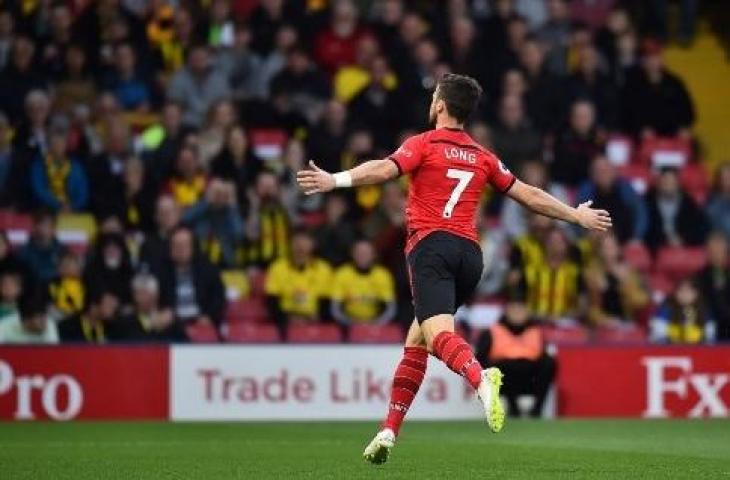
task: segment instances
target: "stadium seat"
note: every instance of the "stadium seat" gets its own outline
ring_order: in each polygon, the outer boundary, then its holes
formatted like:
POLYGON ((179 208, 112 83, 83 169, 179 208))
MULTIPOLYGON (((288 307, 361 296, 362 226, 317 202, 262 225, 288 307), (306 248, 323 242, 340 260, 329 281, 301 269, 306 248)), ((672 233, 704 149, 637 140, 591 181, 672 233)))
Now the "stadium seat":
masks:
POLYGON ((647 340, 645 332, 641 329, 637 327, 616 328, 606 327, 601 327, 596 330, 595 335, 595 340, 600 343, 629 344, 646 343, 647 340))
POLYGON ((660 302, 665 297, 674 290, 675 282, 664 274, 655 272, 648 277, 649 285, 652 291, 653 297, 656 302, 660 302))
POLYGON ((265 301, 264 297, 252 297, 229 302, 228 304, 226 317, 230 323, 264 323, 268 322, 269 318, 268 310, 265 301))
POLYGON ((634 154, 634 143, 630 137, 625 135, 610 135, 606 142, 605 151, 607 157, 615 166, 620 167, 626 166, 632 162, 634 154))
POLYGON ((226 339, 228 342, 235 343, 278 343, 280 339, 279 333, 275 325, 269 324, 235 323, 228 324, 226 339))
POLYGON ((624 257, 629 264, 641 273, 645 274, 652 270, 652 260, 651 255, 647 248, 642 243, 628 243, 623 249, 623 253, 624 257))
POLYGON ((28 239, 29 233, 32 227, 32 218, 28 215, 20 214, 7 210, 3 210, 0 214, 0 230, 4 230, 11 244, 16 246, 25 244, 28 239))
POLYGON ((288 140, 288 135, 283 129, 253 129, 249 131, 252 148, 257 157, 265 161, 268 160, 281 158, 288 140))
POLYGON ((249 273, 250 295, 254 297, 263 297, 265 294, 265 288, 266 276, 265 272, 261 271, 257 271, 249 273))
POLYGON ((385 325, 373 325, 357 324, 350 327, 349 338, 350 343, 401 343, 403 339, 403 333, 401 329, 398 325, 391 324, 385 325))
POLYGON ((287 338, 290 343, 340 343, 342 340, 342 332, 340 326, 332 324, 293 324, 288 327, 287 332, 287 338))
POLYGON ((696 201, 701 205, 704 204, 709 193, 709 179, 708 174, 704 167, 698 163, 690 163, 680 170, 679 174, 681 183, 687 193, 696 201))
POLYGON ((75 252, 82 253, 86 251, 96 235, 97 226, 93 215, 89 214, 79 214, 71 213, 69 214, 60 214, 58 217, 56 230, 59 241, 75 252))
POLYGON ((545 343, 550 343, 558 345, 569 345, 584 344, 588 342, 589 338, 588 329, 578 325, 568 327, 544 326, 542 330, 545 343))
POLYGON ((702 268, 706 262, 706 253, 703 247, 664 247, 658 251, 656 266, 656 273, 664 275, 674 281, 678 281, 687 277, 693 274, 702 268))
POLYGON ((185 331, 191 342, 196 343, 219 343, 219 336, 214 325, 206 325, 195 323, 186 326, 185 331))
POLYGON ((236 301, 246 297, 249 295, 251 287, 247 276, 243 270, 226 270, 221 273, 221 277, 226 290, 226 296, 229 302, 236 301))
POLYGON ((629 181, 636 192, 642 195, 646 193, 653 184, 653 175, 651 169, 645 165, 637 163, 632 163, 619 167, 618 170, 619 175, 629 181))
POLYGON ((639 158, 641 163, 656 169, 666 167, 670 167, 681 168, 690 162, 692 158, 692 151, 691 142, 685 139, 669 137, 657 137, 644 140, 640 147, 639 158))

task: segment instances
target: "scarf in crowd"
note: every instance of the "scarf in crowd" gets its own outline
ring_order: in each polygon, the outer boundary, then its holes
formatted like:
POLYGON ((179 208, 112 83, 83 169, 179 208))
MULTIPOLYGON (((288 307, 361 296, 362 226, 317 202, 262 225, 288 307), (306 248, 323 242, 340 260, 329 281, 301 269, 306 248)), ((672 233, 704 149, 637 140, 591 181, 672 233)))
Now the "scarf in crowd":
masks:
POLYGON ((187 207, 196 203, 203 196, 206 186, 206 178, 202 175, 197 175, 190 181, 180 178, 174 178, 171 183, 171 187, 172 193, 177 203, 183 207, 187 207))
POLYGON ((66 183, 71 170, 71 162, 67 159, 55 160, 49 156, 47 156, 45 161, 46 173, 50 189, 54 197, 62 204, 66 204, 68 200, 66 192, 66 183))

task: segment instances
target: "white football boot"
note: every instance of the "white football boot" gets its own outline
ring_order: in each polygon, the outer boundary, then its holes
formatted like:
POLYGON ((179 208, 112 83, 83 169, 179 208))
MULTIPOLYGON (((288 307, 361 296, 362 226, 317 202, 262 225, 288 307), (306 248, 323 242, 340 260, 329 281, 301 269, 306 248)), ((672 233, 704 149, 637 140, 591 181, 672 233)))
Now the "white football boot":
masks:
POLYGON ((504 425, 505 417, 504 408, 499 396, 503 375, 501 371, 495 367, 491 367, 482 371, 482 377, 481 382, 477 390, 477 396, 483 405, 488 425, 492 432, 497 433, 501 431, 504 425))
POLYGON ((389 454, 395 443, 396 437, 394 432, 390 428, 385 428, 376 434, 372 441, 368 444, 363 453, 365 460, 374 464, 382 464, 387 461, 389 454))

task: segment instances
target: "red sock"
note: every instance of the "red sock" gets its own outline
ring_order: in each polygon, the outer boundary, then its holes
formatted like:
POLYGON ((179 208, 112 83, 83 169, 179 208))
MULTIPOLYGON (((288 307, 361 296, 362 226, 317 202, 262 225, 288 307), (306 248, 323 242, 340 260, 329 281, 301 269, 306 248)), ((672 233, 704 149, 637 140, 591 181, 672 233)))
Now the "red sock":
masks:
POLYGON ((470 345, 462 338, 457 333, 445 331, 440 333, 434 338, 432 348, 434 355, 445 363, 451 370, 465 378, 475 390, 481 382, 481 376, 482 368, 474 356, 470 345))
POLYGON ((397 435, 405 416, 417 393, 425 375, 428 357, 428 353, 425 348, 417 347, 405 347, 403 357, 396 369, 393 381, 387 416, 383 424, 383 428, 390 428, 397 435))

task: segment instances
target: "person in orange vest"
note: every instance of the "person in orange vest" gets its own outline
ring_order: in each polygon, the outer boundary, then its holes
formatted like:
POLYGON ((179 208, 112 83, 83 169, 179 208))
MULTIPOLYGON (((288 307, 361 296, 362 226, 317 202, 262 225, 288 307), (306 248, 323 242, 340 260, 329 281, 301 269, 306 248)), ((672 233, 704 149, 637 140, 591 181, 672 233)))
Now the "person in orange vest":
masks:
POLYGON ((534 402, 529 414, 533 417, 540 417, 544 402, 556 372, 556 360, 546 353, 542 333, 539 326, 531 317, 525 301, 524 289, 516 288, 509 293, 502 318, 479 336, 476 346, 476 357, 485 369, 496 365, 510 381, 503 384, 502 393, 506 398, 508 406, 508 415, 520 417, 521 413, 517 400, 519 395, 528 394, 534 396, 534 402))

